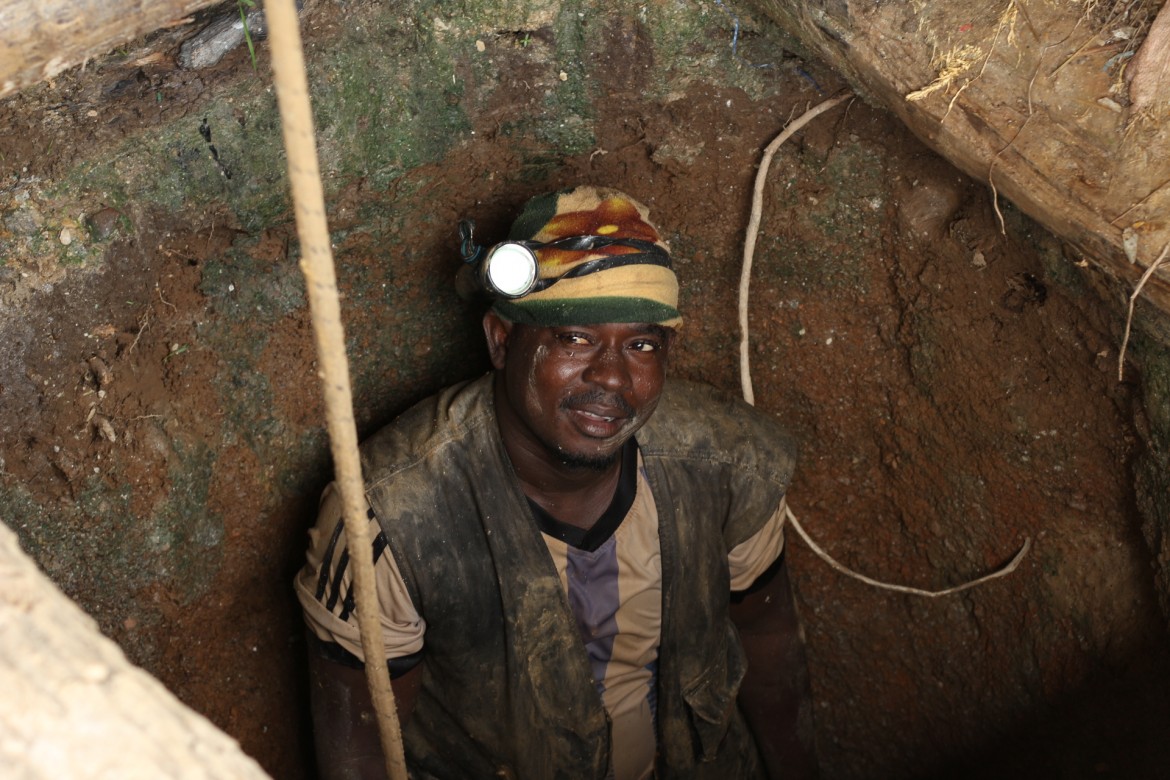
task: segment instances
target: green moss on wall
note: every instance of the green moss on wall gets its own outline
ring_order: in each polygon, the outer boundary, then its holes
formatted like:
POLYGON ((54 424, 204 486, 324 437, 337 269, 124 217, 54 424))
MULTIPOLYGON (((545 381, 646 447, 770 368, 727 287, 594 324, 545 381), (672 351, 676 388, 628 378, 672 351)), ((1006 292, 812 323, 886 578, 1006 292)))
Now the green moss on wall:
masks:
POLYGON ((223 529, 221 517, 206 507, 214 454, 207 446, 176 443, 175 456, 169 469, 170 490, 152 514, 142 518, 132 511, 133 486, 112 484, 98 469, 86 477, 75 498, 52 506, 38 501, 20 487, 0 488, 0 519, 18 534, 22 546, 69 595, 81 599, 86 610, 97 617, 115 614, 142 589, 154 584, 163 586, 181 603, 188 603, 207 592, 220 564, 223 529))

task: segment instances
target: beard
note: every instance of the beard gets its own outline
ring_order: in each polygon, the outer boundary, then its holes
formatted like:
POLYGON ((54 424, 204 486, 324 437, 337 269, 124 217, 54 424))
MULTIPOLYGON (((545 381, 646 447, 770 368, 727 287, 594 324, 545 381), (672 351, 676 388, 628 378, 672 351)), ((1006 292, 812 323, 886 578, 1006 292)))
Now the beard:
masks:
POLYGON ((600 472, 606 472, 618 459, 622 450, 620 448, 614 452, 606 455, 597 455, 593 456, 568 453, 560 450, 555 451, 559 461, 563 466, 574 469, 589 470, 600 472))

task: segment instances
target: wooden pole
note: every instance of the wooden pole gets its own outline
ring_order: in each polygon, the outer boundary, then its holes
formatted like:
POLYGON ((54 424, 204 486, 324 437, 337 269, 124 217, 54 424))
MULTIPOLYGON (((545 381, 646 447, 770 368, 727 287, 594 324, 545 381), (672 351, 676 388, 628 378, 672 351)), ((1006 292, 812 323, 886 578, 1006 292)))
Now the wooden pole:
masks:
POLYGON ((266 10, 271 46, 273 69, 302 255, 300 266, 305 277, 317 348, 336 480, 342 497, 345 528, 354 574, 356 610, 367 676, 390 780, 406 780, 407 775, 398 719, 381 636, 371 543, 369 536, 349 374, 330 238, 327 225, 300 33, 294 0, 268 0, 266 10))
POLYGON ((268 780, 268 776, 254 760, 243 753, 235 741, 177 699, 160 682, 129 662, 117 644, 102 635, 93 619, 67 598, 20 549, 15 534, 0 522, 0 672, 0 776, 25 780, 127 778, 268 780))
POLYGON ((171 24, 198 10, 218 4, 221 0, 0 0, 0 99, 43 80, 52 78, 66 69, 107 53, 122 44, 171 24))

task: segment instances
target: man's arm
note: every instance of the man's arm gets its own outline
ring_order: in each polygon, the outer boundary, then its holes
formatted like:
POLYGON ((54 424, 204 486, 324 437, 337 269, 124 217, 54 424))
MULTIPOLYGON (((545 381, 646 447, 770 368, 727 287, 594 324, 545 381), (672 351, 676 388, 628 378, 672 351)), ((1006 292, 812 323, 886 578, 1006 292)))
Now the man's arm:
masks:
POLYGON ((769 775, 772 779, 807 780, 819 776, 813 744, 812 705, 802 636, 790 586, 786 564, 782 555, 757 581, 749 590, 732 594, 731 617, 739 632, 748 662, 748 667, 738 698, 740 707, 756 740, 769 775))
MULTIPOLYGON (((386 780, 386 771, 375 716, 364 669, 348 666, 326 656, 324 643, 310 634, 308 657, 312 715, 314 727, 318 769, 321 780, 386 780)), ((423 667, 421 663, 391 681, 400 723, 403 728, 409 722, 421 683, 423 667)))

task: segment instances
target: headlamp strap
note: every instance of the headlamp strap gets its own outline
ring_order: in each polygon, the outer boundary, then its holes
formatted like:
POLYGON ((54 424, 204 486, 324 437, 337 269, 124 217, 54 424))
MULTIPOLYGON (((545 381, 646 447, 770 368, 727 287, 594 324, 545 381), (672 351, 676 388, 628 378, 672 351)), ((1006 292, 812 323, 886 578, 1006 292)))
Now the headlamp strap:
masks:
POLYGON ((485 247, 476 244, 473 236, 475 224, 473 219, 462 219, 457 226, 460 240, 460 255, 465 263, 473 265, 480 261, 486 251, 485 247))
MULTIPOLYGON (((548 248, 568 251, 587 252, 612 246, 624 246, 640 250, 642 254, 653 254, 668 257, 667 253, 655 243, 641 239, 620 237, 612 237, 593 235, 582 235, 562 238, 543 243, 529 242, 534 249, 543 249, 548 248)), ((669 265, 668 259, 665 264, 669 265)))
MULTIPOLYGON (((548 242, 522 241, 508 242, 525 246, 534 251, 545 248, 567 251, 586 252, 617 245, 629 247, 639 251, 631 253, 603 256, 578 264, 559 277, 537 280, 530 291, 541 291, 556 283, 559 279, 576 278, 612 268, 635 264, 645 264, 671 267, 670 256, 662 247, 652 242, 633 238, 613 238, 595 235, 565 237, 548 242)), ((488 252, 487 248, 476 243, 474 239, 475 220, 468 218, 458 222, 461 258, 469 266, 476 266, 483 261, 488 252)))
MULTIPOLYGON (((615 245, 620 245, 642 250, 638 255, 658 255, 664 259, 651 262, 669 267, 669 257, 660 246, 648 241, 629 238, 612 238, 594 235, 571 236, 547 242, 523 241, 514 241, 535 250, 550 248, 572 251, 589 251, 615 245)), ((467 217, 458 223, 458 230, 460 241, 460 255, 465 263, 474 264, 481 260, 487 251, 486 247, 477 244, 474 239, 475 221, 467 217)))

